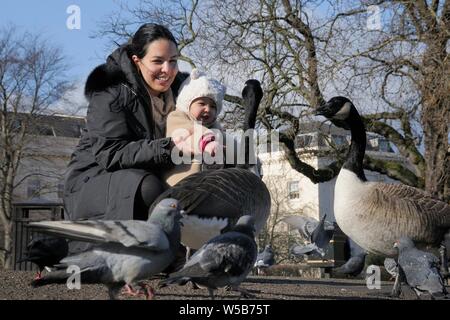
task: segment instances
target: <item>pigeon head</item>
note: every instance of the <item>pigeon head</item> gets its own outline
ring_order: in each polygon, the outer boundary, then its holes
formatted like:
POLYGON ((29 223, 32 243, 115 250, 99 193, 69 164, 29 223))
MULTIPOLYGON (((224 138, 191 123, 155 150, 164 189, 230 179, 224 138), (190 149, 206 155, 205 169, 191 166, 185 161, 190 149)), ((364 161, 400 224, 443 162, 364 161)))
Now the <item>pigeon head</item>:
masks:
POLYGON ((414 243, 410 238, 406 237, 402 237, 394 243, 393 247, 398 249, 400 251, 404 249, 412 248, 414 247, 414 243))
POLYGON ((174 228, 174 227, 182 225, 181 220, 183 218, 184 210, 181 209, 177 199, 168 198, 160 201, 153 210, 150 215, 148 221, 150 222, 159 224, 166 232, 170 233, 174 228))
POLYGON ((237 225, 254 226, 255 222, 254 218, 252 216, 248 215, 244 215, 239 218, 236 224, 237 225))
POLYGON ((346 129, 350 129, 346 121, 348 120, 351 115, 352 111, 356 111, 356 110, 353 104, 348 98, 340 96, 332 97, 328 102, 321 106, 316 109, 316 115, 321 115, 332 121, 336 126, 346 129))

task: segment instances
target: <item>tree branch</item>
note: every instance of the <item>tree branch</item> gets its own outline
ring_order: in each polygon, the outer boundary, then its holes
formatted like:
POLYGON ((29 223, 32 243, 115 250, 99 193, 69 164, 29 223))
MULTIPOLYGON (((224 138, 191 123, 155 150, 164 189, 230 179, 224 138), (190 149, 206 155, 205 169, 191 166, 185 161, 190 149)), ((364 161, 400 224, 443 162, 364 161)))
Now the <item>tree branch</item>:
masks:
POLYGON ((363 117, 363 120, 368 131, 376 133, 381 135, 385 137, 390 141, 396 145, 401 155, 408 159, 416 168, 418 172, 424 172, 425 168, 425 162, 423 157, 412 142, 407 140, 399 133, 395 129, 383 122, 369 119, 363 117))
POLYGON ((339 172, 341 165, 336 161, 332 163, 325 168, 321 169, 316 169, 308 164, 300 160, 295 149, 294 141, 288 137, 284 134, 281 133, 279 134, 281 145, 288 161, 293 169, 301 173, 310 179, 314 183, 326 182, 334 178, 339 172))
POLYGON ((366 154, 363 162, 364 168, 369 170, 378 172, 386 175, 405 184, 419 188, 424 188, 424 179, 417 177, 413 172, 408 169, 401 163, 391 161, 376 159, 371 157, 366 154))

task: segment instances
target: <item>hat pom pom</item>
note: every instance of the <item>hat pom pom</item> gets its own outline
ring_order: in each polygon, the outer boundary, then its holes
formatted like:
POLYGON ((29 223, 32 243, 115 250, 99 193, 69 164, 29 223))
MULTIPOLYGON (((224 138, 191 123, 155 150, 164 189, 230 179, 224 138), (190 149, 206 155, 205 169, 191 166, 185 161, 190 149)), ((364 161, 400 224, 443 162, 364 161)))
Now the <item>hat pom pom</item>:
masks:
POLYGON ((194 68, 191 72, 190 76, 191 80, 195 80, 201 77, 204 74, 201 71, 196 68, 194 68))

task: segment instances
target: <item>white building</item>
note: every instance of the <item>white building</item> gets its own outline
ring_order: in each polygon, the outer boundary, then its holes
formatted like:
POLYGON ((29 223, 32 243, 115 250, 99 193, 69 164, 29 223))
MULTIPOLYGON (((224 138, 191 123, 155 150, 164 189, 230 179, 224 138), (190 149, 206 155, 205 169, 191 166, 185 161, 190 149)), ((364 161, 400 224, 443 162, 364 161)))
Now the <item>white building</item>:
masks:
POLYGON ((42 201, 62 202, 63 192, 63 178, 72 153, 78 143, 82 131, 85 126, 85 118, 79 117, 56 115, 51 116, 40 116, 36 121, 36 127, 30 134, 25 147, 23 156, 20 163, 15 181, 17 185, 14 191, 13 196, 14 202, 42 201))

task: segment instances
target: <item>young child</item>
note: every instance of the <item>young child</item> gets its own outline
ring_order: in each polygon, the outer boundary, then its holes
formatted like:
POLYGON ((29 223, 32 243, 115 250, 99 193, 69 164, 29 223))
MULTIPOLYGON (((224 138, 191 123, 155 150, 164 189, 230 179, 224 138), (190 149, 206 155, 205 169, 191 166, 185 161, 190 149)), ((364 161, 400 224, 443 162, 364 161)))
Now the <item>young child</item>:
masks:
MULTIPOLYGON (((224 137, 222 133, 222 128, 217 119, 217 117, 221 111, 226 88, 219 81, 209 78, 204 74, 194 69, 186 80, 182 83, 176 104, 176 110, 172 112, 168 115, 167 122, 166 137, 172 137, 172 139, 177 139, 187 131, 191 134, 189 142, 193 144, 196 154, 206 154, 213 157, 223 152, 224 137)), ((202 161, 195 158, 188 163, 176 165, 174 168, 163 174, 163 179, 168 185, 172 186, 187 176, 202 170, 202 161)))

